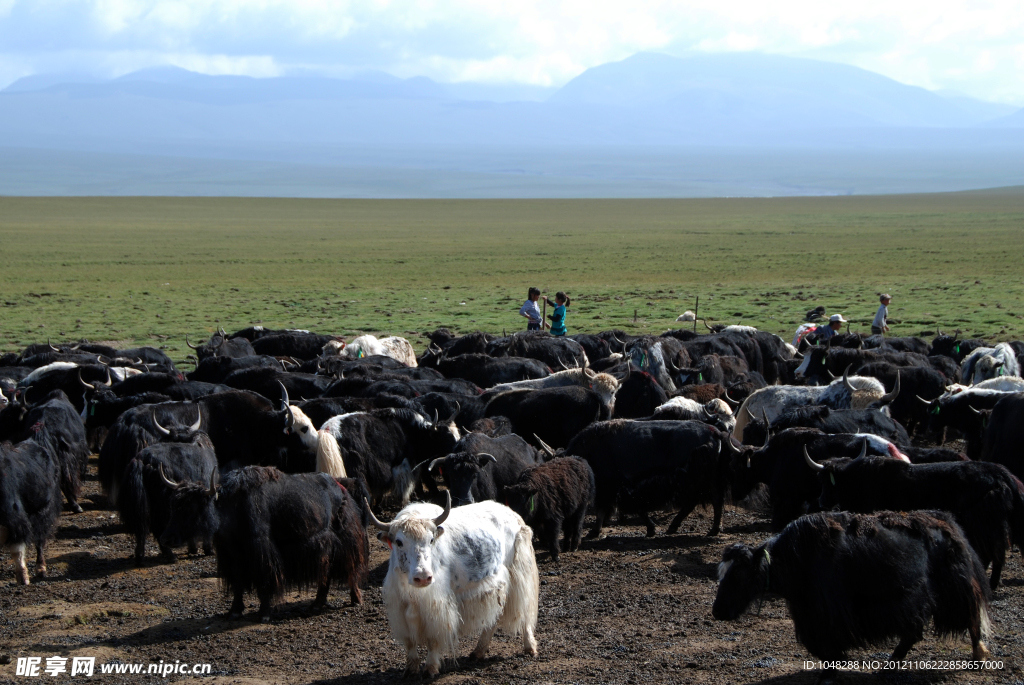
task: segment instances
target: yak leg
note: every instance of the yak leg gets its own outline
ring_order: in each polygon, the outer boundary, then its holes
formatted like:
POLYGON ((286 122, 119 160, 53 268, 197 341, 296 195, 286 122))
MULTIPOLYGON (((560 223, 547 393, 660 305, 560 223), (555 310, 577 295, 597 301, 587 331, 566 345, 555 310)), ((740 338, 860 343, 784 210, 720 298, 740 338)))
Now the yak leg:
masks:
POLYGON ((480 659, 486 656, 492 637, 496 629, 496 625, 489 628, 485 628, 482 632, 476 646, 470 656, 475 659, 480 659))
POLYGON ((241 618, 245 608, 243 598, 243 590, 240 588, 235 588, 233 602, 229 611, 230 618, 235 619, 241 618))
POLYGON ((68 487, 64 492, 65 497, 67 500, 70 510, 74 513, 83 513, 83 509, 77 501, 77 494, 72 487, 68 487))
POLYGON ((350 597, 353 606, 362 604, 362 594, 359 585, 359 574, 353 569, 348 578, 348 584, 350 588, 350 597))
POLYGON ((990 581, 990 586, 993 591, 998 587, 1005 562, 1005 552, 1001 550, 993 560, 992 571, 990 581))
POLYGON ((26 545, 23 543, 11 546, 10 551, 14 557, 16 575, 20 584, 25 585, 30 585, 29 576, 26 561, 26 545))
POLYGON ((696 507, 696 503, 684 505, 670 523, 670 525, 666 532, 667 535, 672 535, 677 532, 682 522, 696 507))
POLYGON ((47 574, 47 570, 45 556, 46 540, 36 544, 37 551, 36 568, 36 576, 39 578, 45 578, 47 574))
POLYGON ((311 606, 311 609, 320 609, 326 606, 327 602, 330 584, 330 579, 328 576, 318 588, 317 594, 315 599, 311 606))
POLYGON ((583 511, 578 510, 569 517, 563 524, 563 531, 565 531, 565 541, 563 546, 565 550, 573 552, 577 550, 580 546, 583 523, 583 511))
POLYGON ((136 541, 134 556, 135 563, 138 567, 142 565, 145 555, 145 543, 147 534, 144 532, 135 535, 136 541))
POLYGON ((271 619, 273 594, 271 591, 260 591, 259 594, 260 604, 258 612, 258 617, 262 623, 269 623, 271 619))
POLYGON ((417 644, 408 638, 405 642, 406 652, 406 667, 403 675, 407 678, 415 676, 419 674, 421 666, 421 662, 417 650, 417 644))
POLYGON ((656 536, 656 525, 654 521, 651 517, 649 512, 645 512, 642 514, 642 518, 646 526, 647 530, 646 536, 650 538, 656 536))
POLYGON ((197 539, 193 539, 188 542, 187 547, 187 553, 190 555, 194 555, 198 554, 199 547, 197 539))
POLYGON ((923 636, 920 632, 915 635, 908 635, 902 636, 900 641, 893 651, 890 657, 890 661, 898 662, 904 660, 907 654, 914 644, 921 640, 923 636))
POLYGON ((162 544, 159 544, 160 552, 160 558, 161 562, 166 563, 174 563, 176 560, 176 556, 173 549, 162 544))
POLYGON ((534 626, 528 622, 523 633, 523 653, 530 656, 537 656, 538 650, 538 645, 534 635, 534 626))
POLYGON ((211 539, 203 539, 203 552, 204 556, 209 556, 214 554, 214 546, 213 542, 211 537, 211 539))
POLYGON ((595 514, 595 523, 588 535, 588 539, 600 539, 603 526, 608 512, 598 508, 595 514))
POLYGON ((546 544, 551 554, 552 558, 556 563, 559 559, 560 547, 560 539, 562 531, 562 521, 556 518, 548 522, 545 526, 544 535, 546 544))
POLYGON ((714 514, 713 524, 711 529, 707 533, 708 536, 715 536, 719 534, 721 525, 722 516, 723 514, 724 496, 718 498, 712 503, 714 514))
POLYGON ((433 678, 440 672, 441 660, 442 655, 440 650, 441 648, 440 644, 428 641, 427 648, 428 652, 427 654, 425 670, 428 678, 433 678))

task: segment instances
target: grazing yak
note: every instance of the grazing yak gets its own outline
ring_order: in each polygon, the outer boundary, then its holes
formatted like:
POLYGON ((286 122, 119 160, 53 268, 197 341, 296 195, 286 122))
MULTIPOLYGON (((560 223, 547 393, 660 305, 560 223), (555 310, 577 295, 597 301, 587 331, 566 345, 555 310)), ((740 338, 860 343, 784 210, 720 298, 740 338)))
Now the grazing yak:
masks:
POLYGON ((509 506, 531 526, 550 552, 553 560, 558 562, 560 550, 576 551, 580 545, 585 516, 595 497, 595 483, 593 471, 587 462, 576 457, 557 457, 545 463, 527 469, 520 474, 518 481, 505 489, 505 497, 509 506), (564 541, 559 544, 564 529, 564 541))
POLYGON ((510 634, 522 634, 524 654, 537 655, 537 643, 534 634, 538 618, 539 578, 532 542, 532 530, 510 508, 489 500, 453 509, 449 499, 444 509, 434 504, 414 503, 403 508, 391 523, 382 523, 370 512, 372 523, 380 531, 378 536, 391 550, 388 571, 383 583, 383 597, 393 637, 406 651, 406 675, 415 675, 422 669, 418 646, 427 648, 426 674, 437 676, 443 658, 456 656, 460 638, 477 633, 481 634, 471 657, 484 658, 497 627, 510 634))
POLYGON ((367 577, 368 551, 363 511, 341 483, 324 473, 285 474, 273 467, 249 466, 226 473, 219 487, 191 482, 176 484, 172 495, 170 520, 160 539, 161 546, 173 548, 196 538, 212 537, 216 548, 218 575, 222 578, 226 592, 233 594, 230 617, 240 618, 245 608, 243 598, 246 592, 255 591, 260 601, 258 616, 263 623, 270 620, 273 599, 288 589, 317 586, 313 609, 325 607, 331 580, 343 580, 348 584, 352 603, 359 604, 362 600, 360 587, 367 577))
MULTIPOLYGON (((889 659, 901 662, 932 620, 938 633, 945 635, 969 634, 975 661, 987 658, 989 653, 982 640, 989 635, 989 593, 980 561, 949 513, 932 511, 915 511, 907 513, 881 512, 874 516, 844 512, 811 514, 792 522, 779 534, 754 548, 738 543, 725 549, 719 569, 719 586, 711 613, 718 620, 736 620, 756 598, 769 593, 783 596, 792 617, 797 638, 817 659, 832 662, 845 658, 849 650, 899 639, 889 659)), ((834 668, 824 670, 821 680, 828 681, 835 676, 834 668)))
POLYGON ((15 571, 19 583, 26 585, 30 583, 26 560, 26 548, 33 544, 37 550, 36 577, 46 577, 45 549, 48 541, 53 535, 61 509, 60 466, 49 452, 31 439, 14 445, 8 442, 0 442, 0 542, 14 557, 15 571))
POLYGON ((771 422, 783 413, 795 407, 822 404, 834 409, 865 408, 871 406, 880 407, 891 403, 900 393, 899 376, 892 392, 886 393, 883 383, 874 378, 856 376, 851 377, 844 371, 842 378, 834 381, 827 386, 772 386, 755 392, 745 400, 737 413, 737 422, 732 434, 738 442, 744 442, 744 429, 751 418, 761 418, 765 415, 771 422))
POLYGON ((817 473, 821 488, 820 505, 824 510, 837 505, 844 510, 859 512, 886 510, 941 509, 953 515, 985 568, 992 563, 991 585, 994 590, 998 586, 1006 555, 1013 543, 1024 549, 1024 486, 1003 466, 991 463, 963 461, 923 464, 912 464, 886 458, 834 459, 823 464, 816 463, 805 451, 806 464, 817 473))
POLYGON ((596 488, 595 505, 596 520, 588 537, 599 537, 605 522, 617 507, 624 512, 640 514, 646 526, 648 538, 655 535, 655 524, 649 513, 673 504, 680 507, 666 534, 675 534, 682 521, 699 504, 711 504, 714 509, 713 524, 707 535, 715 535, 719 532, 726 490, 730 479, 730 454, 734 449, 727 435, 712 426, 696 421, 645 421, 613 420, 593 424, 584 429, 566 447, 565 454, 584 458, 594 471, 596 488))

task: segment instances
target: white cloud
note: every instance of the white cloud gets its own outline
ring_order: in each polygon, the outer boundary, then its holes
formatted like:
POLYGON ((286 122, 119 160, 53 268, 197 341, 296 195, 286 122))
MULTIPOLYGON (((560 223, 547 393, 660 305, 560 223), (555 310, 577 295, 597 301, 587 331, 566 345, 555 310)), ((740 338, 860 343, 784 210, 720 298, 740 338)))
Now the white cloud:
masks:
POLYGON ((30 68, 52 70, 61 55, 90 55, 89 60, 67 66, 98 71, 125 67, 129 55, 182 60, 253 75, 265 75, 300 66, 332 73, 369 68, 452 81, 472 80, 558 85, 593 65, 624 58, 638 51, 730 51, 753 50, 810 57, 853 64, 906 82, 931 88, 952 88, 980 97, 1024 103, 1024 15, 1017 0, 936 4, 931 0, 865 0, 824 3, 819 0, 796 0, 768 3, 761 0, 633 0, 447 0, 0 0, 0 42, 7 56, 0 56, 0 76, 30 68))

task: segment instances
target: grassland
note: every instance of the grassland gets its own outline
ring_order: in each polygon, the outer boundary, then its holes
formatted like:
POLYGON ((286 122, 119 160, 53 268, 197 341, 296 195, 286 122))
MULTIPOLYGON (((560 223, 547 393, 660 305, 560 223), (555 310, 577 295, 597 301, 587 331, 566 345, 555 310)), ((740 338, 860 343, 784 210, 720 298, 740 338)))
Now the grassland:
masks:
POLYGON ((183 198, 0 198, 0 350, 15 350, 29 342, 78 339, 131 341, 165 346, 176 359, 185 354, 184 333, 201 339, 220 326, 230 330, 256 323, 276 327, 300 327, 348 335, 364 331, 412 336, 442 324, 458 330, 522 328, 516 312, 531 284, 549 293, 565 289, 573 298, 568 324, 572 332, 614 328, 661 333, 700 296, 700 313, 715 322, 744 323, 789 336, 808 310, 820 304, 851 319, 855 330, 867 330, 881 290, 893 293, 893 334, 926 334, 938 327, 1004 339, 1024 337, 1024 188, 998 191, 928 195, 776 199, 630 200, 395 201, 183 198))

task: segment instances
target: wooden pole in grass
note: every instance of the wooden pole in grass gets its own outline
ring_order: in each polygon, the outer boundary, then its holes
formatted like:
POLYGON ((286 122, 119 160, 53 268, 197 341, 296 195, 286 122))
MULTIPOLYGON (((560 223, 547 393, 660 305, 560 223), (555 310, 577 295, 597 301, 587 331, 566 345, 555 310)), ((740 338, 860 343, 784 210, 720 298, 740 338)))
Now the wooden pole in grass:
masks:
POLYGON ((699 313, 699 296, 697 296, 695 305, 694 314, 693 330, 696 334, 696 328, 697 320, 699 313))
POLYGON ((546 315, 547 297, 545 296, 541 296, 543 297, 541 326, 540 331, 543 332, 546 325, 546 315))

